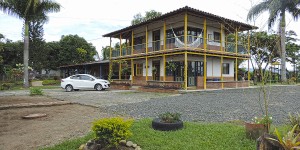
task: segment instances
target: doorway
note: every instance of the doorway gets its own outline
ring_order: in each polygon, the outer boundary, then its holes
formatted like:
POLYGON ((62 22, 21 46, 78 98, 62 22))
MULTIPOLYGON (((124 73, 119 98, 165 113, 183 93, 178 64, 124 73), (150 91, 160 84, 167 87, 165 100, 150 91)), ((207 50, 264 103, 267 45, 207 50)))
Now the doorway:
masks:
POLYGON ((160 61, 159 60, 157 61, 153 61, 152 64, 152 74, 153 80, 159 81, 160 79, 160 61))

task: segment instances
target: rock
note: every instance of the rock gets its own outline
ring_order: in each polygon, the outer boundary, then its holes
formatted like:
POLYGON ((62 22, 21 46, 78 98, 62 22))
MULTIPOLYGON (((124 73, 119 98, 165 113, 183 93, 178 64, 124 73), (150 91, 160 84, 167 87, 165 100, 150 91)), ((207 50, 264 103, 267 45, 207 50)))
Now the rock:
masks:
POLYGON ((121 145, 126 146, 126 140, 122 140, 118 143, 121 145))
POLYGON ((140 146, 138 146, 134 149, 137 150, 141 150, 140 146))
POLYGON ((21 117, 24 119, 33 119, 38 118, 45 117, 48 115, 46 114, 41 113, 37 113, 35 114, 31 114, 21 117))
POLYGON ((127 141, 126 146, 130 147, 134 144, 133 143, 132 141, 127 141))
POLYGON ((94 144, 94 141, 92 140, 90 140, 86 143, 87 147, 89 147, 94 144))
POLYGON ((82 144, 79 148, 79 150, 84 150, 85 146, 85 144, 82 144))
POLYGON ((137 147, 137 144, 133 144, 132 147, 135 148, 137 147))

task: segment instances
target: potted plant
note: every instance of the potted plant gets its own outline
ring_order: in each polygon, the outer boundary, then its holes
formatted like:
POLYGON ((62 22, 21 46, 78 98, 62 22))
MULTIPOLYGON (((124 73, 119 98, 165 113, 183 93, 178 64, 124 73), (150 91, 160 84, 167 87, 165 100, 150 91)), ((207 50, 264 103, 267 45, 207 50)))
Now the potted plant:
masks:
POLYGON ((180 119, 180 115, 181 116, 179 113, 175 113, 167 112, 163 114, 160 114, 158 118, 154 118, 152 122, 152 128, 156 130, 165 131, 172 131, 177 130, 183 128, 183 123, 180 119))
POLYGON ((272 122, 272 117, 268 116, 264 116, 262 117, 254 117, 252 120, 252 122, 245 122, 246 136, 247 138, 252 139, 256 139, 258 138, 265 133, 268 133, 270 126, 270 125, 272 122))

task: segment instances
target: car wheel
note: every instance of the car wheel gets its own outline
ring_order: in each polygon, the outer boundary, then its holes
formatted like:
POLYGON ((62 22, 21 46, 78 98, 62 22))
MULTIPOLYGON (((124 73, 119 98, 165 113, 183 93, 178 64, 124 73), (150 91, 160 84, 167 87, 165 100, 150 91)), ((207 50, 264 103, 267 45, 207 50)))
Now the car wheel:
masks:
POLYGON ((97 84, 96 83, 95 88, 97 91, 101 91, 103 88, 101 84, 97 84))
POLYGON ((66 91, 66 92, 70 92, 73 91, 73 86, 72 85, 68 85, 65 87, 66 91))

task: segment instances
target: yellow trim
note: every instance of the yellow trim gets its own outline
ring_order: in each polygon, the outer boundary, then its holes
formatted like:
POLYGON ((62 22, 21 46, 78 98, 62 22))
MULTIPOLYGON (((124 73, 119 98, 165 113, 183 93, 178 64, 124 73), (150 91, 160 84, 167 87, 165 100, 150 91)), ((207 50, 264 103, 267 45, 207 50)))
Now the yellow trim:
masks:
POLYGON ((132 37, 131 50, 131 55, 133 55, 134 48, 133 44, 134 46, 134 31, 132 29, 132 37))
POLYGON ((222 80, 221 86, 222 90, 224 88, 223 77, 223 57, 221 55, 220 69, 221 67, 221 82, 222 80))
POLYGON ((235 50, 237 54, 238 52, 238 38, 237 27, 235 30, 235 50))
POLYGON ((250 55, 250 34, 248 30, 248 55, 250 55))
POLYGON ((110 58, 108 59, 112 59, 112 51, 111 40, 111 36, 110 39, 110 58))
POLYGON ((120 33, 120 50, 119 54, 121 54, 118 56, 122 56, 122 35, 120 33))
POLYGON ((188 22, 187 24, 188 18, 187 12, 185 12, 184 23, 184 39, 185 49, 187 49, 187 30, 188 22))
POLYGON ((222 35, 223 28, 223 24, 221 24, 220 35, 220 51, 222 51, 223 43, 222 44, 223 39, 222 41, 223 33, 222 35))
MULTIPOLYGON (((248 58, 248 82, 249 80, 250 81, 250 68, 249 70, 250 66, 250 60, 248 58)), ((249 87, 250 86, 250 82, 249 83, 249 87)))
POLYGON ((145 66, 146 70, 146 81, 148 81, 148 57, 146 55, 146 61, 145 65, 147 66, 145 66))
POLYGON ((236 68, 235 71, 236 69, 235 76, 235 81, 238 81, 238 75, 237 77, 238 73, 238 59, 236 57, 236 65, 235 63, 236 68))
POLYGON ((187 77, 187 69, 188 65, 187 58, 188 60, 187 56, 187 52, 185 52, 184 55, 184 89, 187 90, 187 82, 188 84, 187 77))
POLYGON ((148 26, 146 26, 146 54, 148 54, 148 26))
POLYGON ((163 57, 163 66, 164 70, 163 81, 166 81, 166 58, 164 54, 163 57))
POLYGON ((134 80, 134 63, 132 58, 131 60, 131 86, 133 84, 134 80))
POLYGON ((204 51, 206 51, 207 47, 207 30, 206 21, 206 17, 204 17, 204 26, 203 24, 204 28, 203 31, 204 29, 204 51))
POLYGON ((204 85, 204 89, 206 89, 206 85, 207 73, 207 63, 206 65, 207 61, 206 63, 207 59, 206 61, 207 57, 206 59, 206 54, 204 54, 204 75, 203 79, 204 85))
POLYGON ((166 50, 166 21, 164 21, 164 42, 163 40, 164 44, 164 50, 166 50))
POLYGON ((119 63, 119 80, 121 80, 121 72, 122 66, 121 68, 121 63, 119 63))

